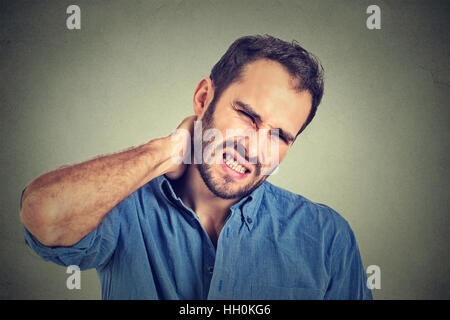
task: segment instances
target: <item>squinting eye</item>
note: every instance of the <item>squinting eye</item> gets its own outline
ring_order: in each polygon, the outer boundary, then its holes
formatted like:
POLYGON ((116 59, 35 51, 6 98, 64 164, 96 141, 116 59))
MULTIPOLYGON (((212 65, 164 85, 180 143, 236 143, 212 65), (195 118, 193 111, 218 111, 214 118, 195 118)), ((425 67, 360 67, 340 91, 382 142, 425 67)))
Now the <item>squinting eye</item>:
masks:
POLYGON ((277 137, 277 138, 282 140, 286 143, 288 144, 288 142, 286 138, 284 136, 280 136, 278 132, 279 131, 272 130, 271 133, 272 136, 277 137))
POLYGON ((239 113, 245 116, 249 119, 254 123, 255 122, 254 120, 250 115, 243 111, 239 110, 237 110, 239 113))

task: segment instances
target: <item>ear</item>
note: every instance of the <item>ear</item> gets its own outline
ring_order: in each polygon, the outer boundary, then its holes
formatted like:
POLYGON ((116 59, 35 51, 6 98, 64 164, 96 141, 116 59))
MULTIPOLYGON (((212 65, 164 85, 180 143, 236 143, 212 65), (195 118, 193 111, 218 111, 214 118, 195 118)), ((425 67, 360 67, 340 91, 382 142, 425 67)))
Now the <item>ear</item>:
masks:
POLYGON ((193 107, 195 115, 197 115, 197 120, 202 120, 203 115, 213 98, 214 94, 214 87, 211 78, 205 78, 198 84, 194 94, 193 101, 193 107))

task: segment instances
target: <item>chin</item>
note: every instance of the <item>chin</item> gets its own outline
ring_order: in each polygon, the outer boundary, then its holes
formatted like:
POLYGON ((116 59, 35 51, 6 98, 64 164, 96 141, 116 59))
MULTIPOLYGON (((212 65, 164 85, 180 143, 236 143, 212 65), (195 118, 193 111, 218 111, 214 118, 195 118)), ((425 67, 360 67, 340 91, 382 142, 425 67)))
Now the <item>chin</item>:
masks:
POLYGON ((213 168, 216 166, 212 166, 205 164, 197 164, 196 166, 201 176, 203 181, 208 189, 216 196, 223 199, 235 199, 242 198, 246 196, 263 183, 265 179, 262 179, 256 182, 250 176, 243 180, 238 180, 228 175, 219 174, 220 168, 213 168))

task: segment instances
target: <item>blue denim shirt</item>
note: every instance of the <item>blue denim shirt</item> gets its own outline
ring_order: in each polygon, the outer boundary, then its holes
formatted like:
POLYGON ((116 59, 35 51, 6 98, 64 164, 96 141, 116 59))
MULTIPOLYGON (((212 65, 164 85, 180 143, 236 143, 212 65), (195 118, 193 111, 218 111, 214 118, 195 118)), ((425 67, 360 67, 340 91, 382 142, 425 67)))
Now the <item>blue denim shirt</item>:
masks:
POLYGON ((69 247, 47 247, 42 245, 25 229, 26 243, 43 258, 64 266, 77 265, 82 269, 96 268, 101 282, 103 299, 365 299, 372 299, 371 291, 366 287, 366 278, 355 237, 348 223, 337 213, 327 206, 316 203, 266 182, 231 207, 231 212, 221 232, 215 249, 196 214, 176 196, 168 179, 163 175, 149 182, 122 201, 106 215, 98 227, 74 245, 69 247))

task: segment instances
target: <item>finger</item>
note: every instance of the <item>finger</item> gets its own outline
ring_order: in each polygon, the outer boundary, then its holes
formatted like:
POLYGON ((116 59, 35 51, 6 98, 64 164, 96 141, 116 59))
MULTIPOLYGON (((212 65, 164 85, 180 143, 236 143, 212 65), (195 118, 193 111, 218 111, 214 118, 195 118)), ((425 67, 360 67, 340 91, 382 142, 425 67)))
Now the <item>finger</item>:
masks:
POLYGON ((197 118, 197 116, 195 115, 187 117, 179 124, 178 128, 182 128, 188 130, 192 127, 193 127, 194 123, 194 122, 197 118))

